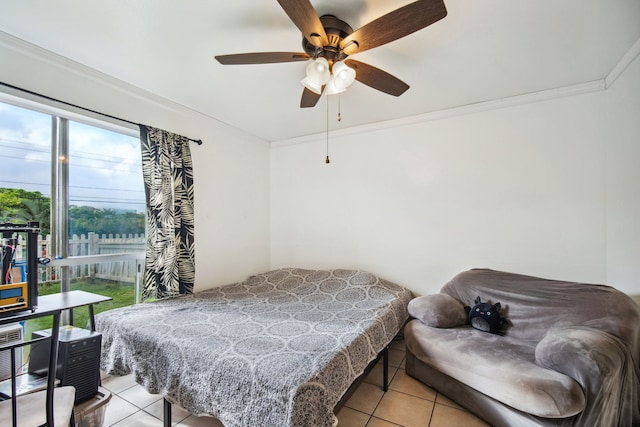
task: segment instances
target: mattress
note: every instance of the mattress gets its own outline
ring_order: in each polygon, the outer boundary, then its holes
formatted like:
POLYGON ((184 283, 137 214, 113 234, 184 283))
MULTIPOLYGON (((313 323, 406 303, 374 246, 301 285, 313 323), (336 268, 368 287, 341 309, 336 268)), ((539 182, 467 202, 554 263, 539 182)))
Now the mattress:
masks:
POLYGON ((107 373, 119 375, 133 373, 137 382, 151 393, 159 393, 170 402, 179 405, 193 414, 215 416, 227 427, 242 426, 334 426, 337 422, 332 410, 353 382, 398 333, 408 318, 407 305, 411 298, 409 290, 364 271, 279 269, 250 277, 248 280, 185 296, 111 310, 96 315, 96 327, 103 335, 101 366, 107 373))

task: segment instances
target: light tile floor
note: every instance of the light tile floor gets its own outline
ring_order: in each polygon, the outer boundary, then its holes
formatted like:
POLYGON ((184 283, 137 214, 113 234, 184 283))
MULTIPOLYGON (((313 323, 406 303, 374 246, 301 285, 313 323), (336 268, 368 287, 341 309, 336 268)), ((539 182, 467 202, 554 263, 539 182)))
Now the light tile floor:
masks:
MULTIPOLYGON (((390 350, 389 373, 390 383, 388 392, 384 393, 381 388, 382 380, 382 364, 375 367, 338 414, 339 427, 395 427, 399 426, 414 427, 445 427, 449 426, 486 427, 487 424, 432 389, 407 375, 404 369, 405 350, 404 341, 395 341, 390 350)), ((103 387, 112 392, 112 397, 106 409, 104 427, 151 427, 162 426, 163 403, 160 396, 150 394, 129 375, 124 377, 104 376, 103 387)), ((172 409, 172 424, 181 427, 223 427, 221 423, 214 418, 194 416, 174 405, 172 409)))

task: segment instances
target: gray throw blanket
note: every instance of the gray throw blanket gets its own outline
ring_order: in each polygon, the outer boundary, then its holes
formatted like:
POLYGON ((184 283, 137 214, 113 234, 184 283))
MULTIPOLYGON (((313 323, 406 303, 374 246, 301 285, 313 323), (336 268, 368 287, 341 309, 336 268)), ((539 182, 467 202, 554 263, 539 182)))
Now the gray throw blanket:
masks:
POLYGON ((103 334, 102 367, 108 373, 121 375, 133 372, 136 380, 152 393, 158 393, 194 414, 215 416, 226 426, 331 426, 336 424, 333 408, 351 384, 377 355, 395 336, 408 318, 406 307, 411 297, 411 291, 365 272, 349 270, 317 270, 281 269, 250 277, 247 281, 186 296, 112 310, 96 315, 96 328, 103 334))
MULTIPOLYGON (((485 269, 473 269, 457 275, 442 288, 432 312, 448 300, 456 302, 460 316, 464 318, 464 305, 472 305, 479 295, 483 301, 500 302, 502 306, 501 314, 508 319, 509 325, 500 336, 483 332, 464 324, 428 325, 428 314, 422 322, 410 322, 405 332, 406 348, 419 360, 415 367, 406 367, 409 375, 416 375, 439 391, 448 392, 463 405, 493 425, 500 426, 528 425, 565 427, 578 426, 640 426, 640 309, 631 298, 609 286, 553 280, 485 269), (428 369, 444 374, 438 381, 428 369)), ((419 318, 411 303, 411 314, 419 318)), ((449 320, 459 318, 449 313, 449 320)), ((451 304, 446 311, 454 311, 451 304)))

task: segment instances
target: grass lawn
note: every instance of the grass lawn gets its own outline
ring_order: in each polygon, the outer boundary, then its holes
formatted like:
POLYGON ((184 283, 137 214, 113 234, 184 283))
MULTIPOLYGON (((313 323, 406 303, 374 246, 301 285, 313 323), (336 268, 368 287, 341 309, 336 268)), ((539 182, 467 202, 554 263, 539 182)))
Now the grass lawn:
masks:
MULTIPOLYGON (((81 290, 105 296, 111 297, 113 300, 94 305, 94 313, 98 313, 123 306, 131 305, 135 303, 135 289, 134 284, 97 279, 90 282, 84 281, 78 281, 72 282, 71 286, 72 290, 81 290)), ((30 337, 32 332, 45 329, 50 329, 52 321, 50 317, 43 317, 30 320, 25 323, 25 337, 30 337)), ((89 311, 88 307, 81 307, 73 310, 74 317, 73 322, 75 326, 84 328, 88 326, 89 311)), ((39 296, 57 293, 60 292, 60 283, 47 283, 39 285, 39 296)))

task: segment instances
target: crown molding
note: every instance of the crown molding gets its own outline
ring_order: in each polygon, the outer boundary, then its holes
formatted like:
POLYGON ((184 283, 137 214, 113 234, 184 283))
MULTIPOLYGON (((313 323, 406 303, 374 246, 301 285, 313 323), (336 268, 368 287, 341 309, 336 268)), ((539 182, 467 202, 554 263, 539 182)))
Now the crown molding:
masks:
MULTIPOLYGON (((331 137, 341 137, 372 132, 385 129, 400 127, 459 116, 466 115, 549 100, 604 90, 605 86, 604 79, 584 83, 512 96, 499 99, 470 104, 392 120, 337 130, 330 131, 331 137)), ((282 147, 299 144, 315 142, 326 139, 326 132, 314 134, 270 143, 273 148, 282 147)))
MULTIPOLYGON (((56 68, 62 69, 80 77, 88 79, 100 85, 122 93, 176 114, 195 116, 214 122, 225 129, 246 137, 250 137, 250 141, 261 146, 269 147, 269 143, 263 139, 238 128, 221 121, 216 118, 165 97, 156 94, 85 65, 14 36, 0 30, 0 46, 34 59, 51 65, 56 68)), ((10 95, 22 96, 16 92, 10 95)))
POLYGON ((626 69, 640 54, 640 37, 631 47, 611 71, 605 78, 605 88, 608 89, 626 69))
MULTIPOLYGON (((638 39, 607 75, 604 79, 535 92, 516 95, 508 97, 455 107, 387 121, 331 131, 331 136, 338 137, 404 126, 509 107, 599 91, 608 89, 626 69, 640 54, 640 39, 638 39)), ((109 87, 176 113, 198 115, 233 130, 256 139, 273 148, 314 142, 327 137, 324 132, 283 140, 268 142, 243 130, 230 125, 204 113, 111 76, 13 36, 0 30, 0 45, 36 59, 50 64, 109 87)))
MULTIPOLYGON (((330 132, 331 137, 339 137, 391 128, 399 127, 441 119, 499 109, 570 96, 605 90, 609 88, 615 81, 640 54, 640 39, 638 39, 612 69, 605 78, 598 80, 546 90, 518 95, 445 109, 408 117, 388 121, 336 130, 330 132)), ((327 137, 325 132, 273 142, 271 142, 271 147, 275 148, 307 143, 316 142, 320 139, 323 140, 327 137)))
POLYGON ((89 79, 99 84, 108 86, 112 89, 120 91, 174 112, 183 113, 188 109, 184 106, 150 92, 92 68, 33 44, 0 30, 0 45, 21 54, 65 70, 81 77, 89 79))

